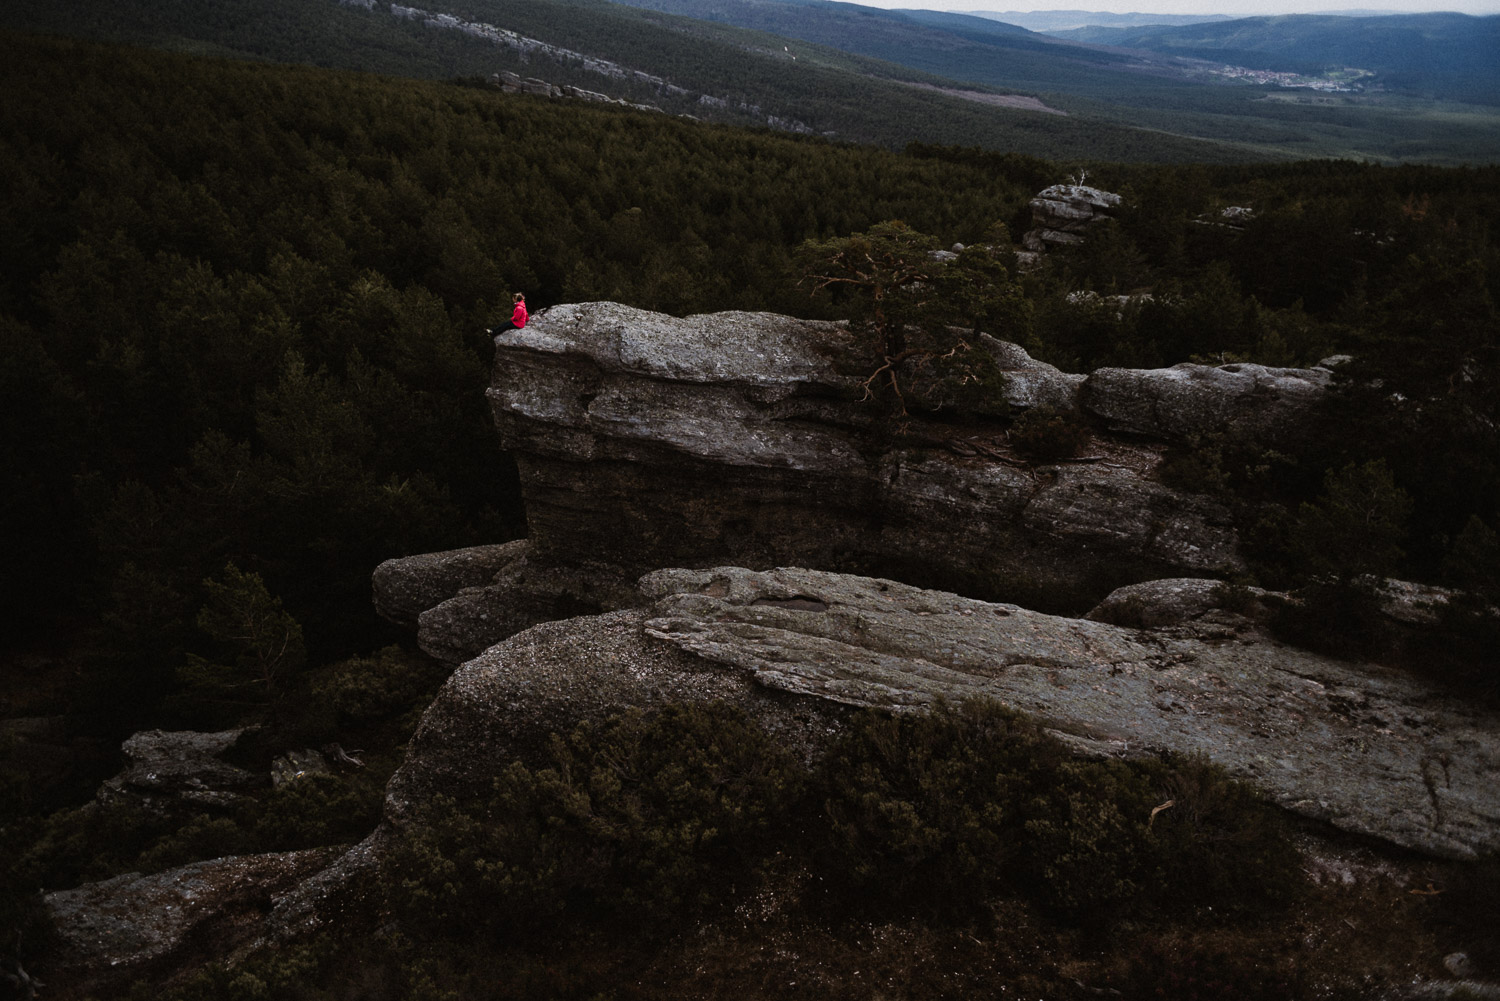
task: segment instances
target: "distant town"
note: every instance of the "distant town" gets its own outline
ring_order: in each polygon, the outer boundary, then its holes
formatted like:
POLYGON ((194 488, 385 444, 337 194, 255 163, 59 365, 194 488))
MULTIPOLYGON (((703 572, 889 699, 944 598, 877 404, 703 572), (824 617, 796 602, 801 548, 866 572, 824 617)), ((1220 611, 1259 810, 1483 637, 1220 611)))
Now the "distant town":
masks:
POLYGON ((1348 67, 1340 67, 1316 76, 1227 65, 1214 65, 1203 69, 1206 75, 1226 81, 1234 81, 1287 88, 1298 88, 1329 92, 1359 92, 1365 89, 1365 79, 1376 76, 1373 71, 1348 67))

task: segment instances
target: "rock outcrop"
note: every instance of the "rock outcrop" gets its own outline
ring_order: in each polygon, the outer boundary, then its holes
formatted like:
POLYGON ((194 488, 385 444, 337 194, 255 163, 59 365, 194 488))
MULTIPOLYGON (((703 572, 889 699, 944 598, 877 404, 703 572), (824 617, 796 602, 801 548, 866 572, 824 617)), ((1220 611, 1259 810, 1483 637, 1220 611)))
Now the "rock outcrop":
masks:
POLYGON ((56 943, 45 979, 47 997, 121 997, 132 985, 148 981, 161 982, 162 974, 211 959, 225 959, 258 938, 274 899, 327 867, 344 849, 328 848, 300 852, 215 859, 151 875, 135 873, 47 895, 45 902, 55 925, 56 943))
POLYGON ((977 343, 1006 375, 1001 397, 989 409, 1075 411, 1101 428, 1088 461, 1031 465, 1009 450, 1002 421, 941 411, 905 418, 894 435, 858 397, 860 346, 844 325, 753 313, 726 313, 676 318, 606 302, 542 310, 525 329, 500 335, 490 397, 501 442, 519 464, 531 533, 525 541, 390 561, 375 573, 376 608, 393 621, 417 626, 424 650, 454 665, 534 623, 637 605, 636 576, 667 565, 807 566, 881 576, 1054 611, 1082 612, 1119 586, 1160 578, 1220 576, 1243 566, 1229 512, 1215 502, 1168 488, 1153 477, 1163 446, 1222 431, 1276 445, 1307 432, 1332 374, 1326 369, 1276 369, 1244 364, 1070 374, 1032 358, 1021 347, 982 334, 977 343))
MULTIPOLYGON (((1241 566, 1229 512, 1214 502, 1170 489, 1151 478, 1159 450, 1118 442, 1112 460, 1032 466, 1004 453, 1004 426, 942 413, 904 420, 897 434, 873 427, 871 408, 858 402, 858 377, 843 373, 861 349, 844 326, 762 314, 724 313, 678 319, 606 302, 552 307, 521 330, 499 335, 490 398, 502 445, 517 458, 528 516, 531 563, 542 568, 610 563, 627 578, 667 565, 811 566, 883 576, 1056 610, 1084 610, 1119 585, 1163 577, 1215 575, 1241 566)), ((1079 380, 1036 362, 1012 345, 1000 350, 1018 406, 1060 405, 1074 398, 1079 380)))
POLYGON ((1219 431, 1238 435, 1272 446, 1307 434, 1315 406, 1325 395, 1333 373, 1327 369, 1283 369, 1243 362, 1218 366, 1184 363, 1167 369, 1145 370, 1102 368, 1091 374, 1081 387, 1081 406, 1113 430, 1179 442, 1219 431))
POLYGON ((1108 218, 1121 202, 1120 195, 1081 184, 1057 184, 1044 189, 1029 203, 1033 213, 1032 228, 1023 235, 1022 245, 1028 252, 1041 253, 1054 247, 1081 244, 1088 228, 1108 218))
POLYGON ((1109 595, 1087 614, 1088 619, 1120 626, 1149 629, 1177 625, 1199 618, 1210 612, 1232 608, 1234 614, 1245 614, 1258 620, 1265 617, 1264 601, 1272 595, 1260 588, 1228 588, 1223 581, 1198 578, 1184 578, 1153 581, 1122 587, 1109 595))
POLYGON ((1060 617, 881 580, 813 571, 718 569, 657 571, 640 582, 648 607, 542 625, 500 644, 460 668, 428 711, 388 792, 387 818, 399 824, 419 815, 433 793, 481 789, 499 764, 535 749, 547 734, 624 705, 722 699, 741 706, 785 740, 813 752, 834 733, 847 706, 905 710, 972 696, 987 696, 1032 715, 1085 755, 1204 754, 1294 813, 1399 846, 1443 857, 1469 858, 1500 849, 1500 724, 1494 714, 1432 691, 1396 671, 1340 661, 1287 647, 1260 634, 1250 620, 1222 613, 1152 631, 1060 617))
POLYGON ((235 746, 247 730, 237 729, 215 733, 152 730, 135 733, 123 743, 122 750, 127 758, 127 767, 100 787, 98 800, 105 803, 124 801, 143 809, 159 812, 181 808, 192 810, 232 808, 253 787, 264 784, 264 778, 222 760, 221 756, 235 746))
POLYGON ((492 647, 457 670, 426 712, 387 791, 383 825, 355 848, 204 862, 148 877, 131 875, 47 896, 63 945, 51 975, 65 997, 107 990, 132 978, 297 937, 348 915, 379 912, 379 868, 403 826, 424 823, 438 798, 484 794, 506 763, 540 756, 550 735, 627 707, 722 701, 738 706, 782 743, 814 759, 861 706, 903 711, 977 695, 992 698, 1034 717, 1083 756, 1202 754, 1259 788, 1269 800, 1314 821, 1425 854, 1463 860, 1500 850, 1500 721, 1494 713, 1430 690, 1400 673, 1286 648, 1228 607, 1211 581, 1171 581, 1112 597, 1104 606, 1174 608, 1154 630, 1060 617, 877 579, 798 569, 766 571, 724 568, 656 571, 638 582, 642 606, 537 625, 492 647))
MULTIPOLYGON (((606 303, 554 307, 499 338, 490 398, 499 435, 520 468, 530 530, 527 540, 388 561, 375 574, 376 607, 390 619, 417 628, 424 650, 459 666, 425 714, 387 791, 383 824, 353 850, 206 862, 150 877, 128 876, 48 897, 65 942, 62 980, 98 992, 135 973, 171 965, 204 943, 218 956, 295 937, 341 916, 377 912, 380 867, 402 827, 425 822, 437 798, 483 793, 509 761, 539 755, 551 735, 626 707, 724 700, 812 760, 860 707, 905 711, 976 695, 992 698, 1035 717, 1081 755, 1203 754, 1307 819, 1433 857, 1468 859, 1500 850, 1500 718, 1390 670, 1331 659, 1278 644, 1259 627, 1265 608, 1286 597, 1223 586, 1213 577, 1242 565, 1229 512, 1152 478, 1165 444, 1221 431, 1273 442, 1313 411, 1329 372, 1232 366, 1068 375, 1001 341, 980 340, 1007 375, 1007 406, 1076 411, 1099 426, 1084 461, 1030 464, 1008 448, 1003 421, 937 412, 882 426, 858 399, 859 345, 845 326, 742 312, 677 319, 606 303)), ((238 735, 140 735, 116 793, 208 803, 250 779, 217 757, 238 735), (151 764, 193 750, 191 769, 151 764)), ((1424 588, 1389 587, 1386 616, 1421 629, 1445 595, 1424 588)), ((288 775, 319 764, 307 756, 285 759, 288 775)))
POLYGON ((662 109, 652 105, 631 102, 605 94, 569 85, 556 85, 534 77, 524 78, 510 70, 490 75, 490 81, 506 93, 521 93, 554 98, 570 98, 596 103, 613 104, 638 110, 661 113, 662 109))
POLYGON ((433 658, 455 665, 473 657, 495 643, 538 623, 638 605, 642 601, 633 581, 621 576, 618 568, 596 563, 579 566, 539 566, 529 558, 530 544, 524 539, 510 543, 388 560, 377 568, 374 575, 375 605, 380 614, 393 621, 416 628, 419 646, 433 658))
POLYGON ((421 614, 466 589, 487 586, 499 571, 511 565, 526 549, 523 541, 412 556, 390 560, 378 567, 372 577, 374 605, 378 613, 393 622, 408 627, 416 627, 421 614))
POLYGON ((1081 374, 1066 373, 1051 365, 1034 359, 1018 345, 981 334, 980 343, 991 355, 1006 378, 1005 401, 1009 407, 1019 410, 1044 409, 1064 411, 1078 409, 1080 389, 1087 377, 1081 374))

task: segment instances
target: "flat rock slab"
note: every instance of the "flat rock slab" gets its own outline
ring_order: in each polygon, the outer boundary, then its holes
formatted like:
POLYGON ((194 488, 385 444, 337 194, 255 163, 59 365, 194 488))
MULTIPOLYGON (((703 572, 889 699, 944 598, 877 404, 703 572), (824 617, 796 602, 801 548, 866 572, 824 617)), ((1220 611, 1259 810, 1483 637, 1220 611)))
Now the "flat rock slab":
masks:
POLYGON ((1407 676, 1374 666, 1337 661, 1269 641, 1248 624, 1239 634, 1220 623, 1155 632, 1049 615, 874 579, 804 570, 751 571, 722 567, 703 571, 664 570, 643 578, 641 587, 658 598, 645 626, 647 634, 710 661, 749 672, 762 686, 852 705, 907 709, 974 696, 989 697, 1034 716, 1085 753, 1118 755, 1148 751, 1206 755, 1292 812, 1433 855, 1467 859, 1500 849, 1500 722, 1494 714, 1434 692, 1407 676))

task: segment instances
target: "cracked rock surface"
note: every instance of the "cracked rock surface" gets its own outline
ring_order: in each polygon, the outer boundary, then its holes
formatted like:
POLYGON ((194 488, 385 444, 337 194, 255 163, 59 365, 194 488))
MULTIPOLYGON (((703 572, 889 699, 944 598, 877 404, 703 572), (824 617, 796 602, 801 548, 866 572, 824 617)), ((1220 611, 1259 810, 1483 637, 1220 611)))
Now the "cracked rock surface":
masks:
POLYGON ((1086 753, 1176 752, 1204 754, 1293 812, 1440 857, 1471 858, 1500 848, 1500 722, 1494 714, 1441 694, 1396 671, 1335 660, 1278 644, 1228 615, 1152 632, 1062 617, 864 578, 802 570, 757 573, 732 567, 703 571, 662 571, 643 580, 642 587, 660 596, 644 626, 647 634, 706 660, 749 673, 762 686, 852 705, 906 708, 982 694, 1030 714, 1086 753))

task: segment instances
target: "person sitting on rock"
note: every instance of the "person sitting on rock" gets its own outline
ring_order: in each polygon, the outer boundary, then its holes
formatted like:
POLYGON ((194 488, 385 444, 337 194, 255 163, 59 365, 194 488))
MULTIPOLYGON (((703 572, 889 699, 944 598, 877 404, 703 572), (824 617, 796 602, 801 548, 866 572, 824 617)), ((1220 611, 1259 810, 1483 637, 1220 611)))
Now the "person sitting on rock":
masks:
POLYGON ((516 293, 513 298, 515 306, 511 320, 498 328, 487 328, 487 333, 493 334, 509 330, 523 328, 528 320, 528 313, 525 303, 524 294, 516 293))

